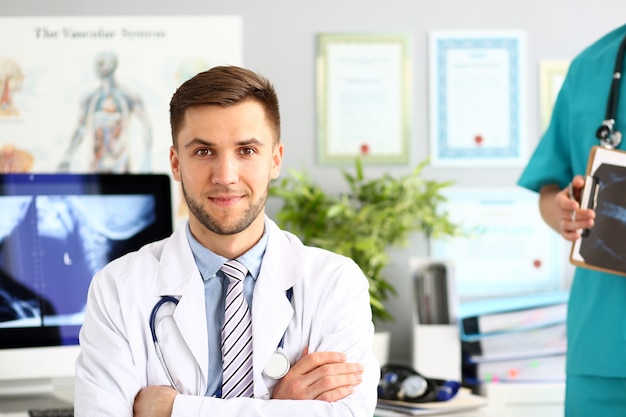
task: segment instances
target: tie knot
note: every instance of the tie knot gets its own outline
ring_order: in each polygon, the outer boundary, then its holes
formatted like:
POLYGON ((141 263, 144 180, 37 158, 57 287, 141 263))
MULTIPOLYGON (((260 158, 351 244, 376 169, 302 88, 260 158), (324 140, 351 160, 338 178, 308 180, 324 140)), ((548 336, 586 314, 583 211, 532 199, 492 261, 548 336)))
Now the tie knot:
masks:
POLYGON ((235 260, 228 260, 222 265, 221 269, 228 278, 243 282, 248 272, 246 267, 239 262, 235 260))

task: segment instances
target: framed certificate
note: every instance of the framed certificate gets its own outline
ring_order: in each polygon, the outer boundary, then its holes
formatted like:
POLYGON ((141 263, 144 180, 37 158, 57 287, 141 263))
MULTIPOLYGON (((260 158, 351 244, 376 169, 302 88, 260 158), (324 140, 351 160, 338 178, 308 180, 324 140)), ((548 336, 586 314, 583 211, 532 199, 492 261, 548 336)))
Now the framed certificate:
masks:
POLYGON ((570 61, 566 60, 548 60, 540 62, 540 71, 539 75, 540 89, 540 100, 541 122, 542 132, 549 126, 553 107, 564 80, 569 67, 570 61))
POLYGON ((457 296, 466 299, 561 290, 565 277, 565 267, 566 249, 563 238, 544 223, 537 206, 538 194, 520 187, 452 187, 443 191, 446 201, 442 209, 449 213, 450 219, 461 226, 463 235, 430 240, 430 258, 444 261, 453 265, 457 296))
POLYGON ((441 32, 430 32, 429 62, 430 66, 430 129, 431 161, 434 166, 522 166, 526 161, 527 139, 525 133, 526 118, 525 35, 519 31, 495 31, 441 32))
POLYGON ((318 159, 321 164, 350 163, 358 156, 365 163, 408 163, 408 144, 409 132, 408 113, 410 72, 408 54, 409 43, 407 35, 383 34, 320 34, 318 38, 318 50, 317 63, 318 159))

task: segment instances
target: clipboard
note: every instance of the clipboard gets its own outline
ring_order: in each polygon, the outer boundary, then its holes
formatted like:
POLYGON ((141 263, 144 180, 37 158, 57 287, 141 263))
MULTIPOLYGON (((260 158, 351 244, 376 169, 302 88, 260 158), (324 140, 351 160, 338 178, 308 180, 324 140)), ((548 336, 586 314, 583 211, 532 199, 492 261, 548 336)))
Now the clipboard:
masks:
POLYGON ((592 208, 596 214, 594 226, 590 229, 583 230, 580 238, 573 242, 570 254, 570 263, 577 266, 620 275, 626 276, 626 151, 595 146, 591 149, 588 161, 585 184, 582 190, 580 204, 581 208, 592 208))

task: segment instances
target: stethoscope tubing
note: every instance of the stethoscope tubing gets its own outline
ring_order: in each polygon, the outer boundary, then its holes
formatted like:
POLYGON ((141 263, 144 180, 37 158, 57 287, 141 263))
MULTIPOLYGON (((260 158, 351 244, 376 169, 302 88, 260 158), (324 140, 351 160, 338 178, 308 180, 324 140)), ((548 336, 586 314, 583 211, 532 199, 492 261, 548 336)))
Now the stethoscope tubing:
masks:
MULTIPOLYGON (((160 300, 155 304, 151 312, 149 320, 149 324, 152 338, 157 354, 170 382, 174 388, 179 389, 175 385, 173 378, 165 362, 156 332, 156 317, 159 309, 166 303, 171 302, 178 306, 179 300, 172 296, 162 296, 160 300)), ((274 374, 264 371, 266 376, 272 379, 280 379, 288 372, 290 365, 288 358, 282 351, 284 346, 286 331, 282 336, 278 346, 273 355, 273 359, 279 358, 281 365, 278 367, 283 369, 274 374)), ((290 303, 293 295, 293 288, 289 288, 285 293, 290 303)))
POLYGON ((160 300, 156 303, 151 312, 149 322, 151 333, 152 339, 155 344, 158 344, 158 339, 156 333, 156 326, 155 324, 158 311, 162 305, 168 302, 172 302, 177 306, 179 301, 177 298, 170 296, 162 296, 160 300))
POLYGON ((620 85, 624 58, 626 53, 626 36, 620 44, 616 58, 608 101, 605 116, 605 120, 616 120, 619 100, 619 89, 620 85))
POLYGON ((605 114, 605 118, 596 132, 596 136, 600 141, 603 146, 610 148, 616 148, 622 142, 622 134, 617 128, 616 120, 618 112, 619 96, 624 58, 626 53, 626 35, 620 44, 616 57, 607 103, 605 114))

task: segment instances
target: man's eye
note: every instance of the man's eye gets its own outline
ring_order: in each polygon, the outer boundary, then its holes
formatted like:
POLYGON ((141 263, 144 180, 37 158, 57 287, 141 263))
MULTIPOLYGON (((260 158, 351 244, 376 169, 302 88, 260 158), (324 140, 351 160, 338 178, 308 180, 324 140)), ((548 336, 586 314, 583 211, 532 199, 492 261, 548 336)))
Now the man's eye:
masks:
POLYGON ((201 156, 205 156, 210 154, 210 150, 208 149, 203 149, 205 148, 196 150, 196 155, 201 156))
POLYGON ((252 155, 252 154, 256 153, 254 148, 242 148, 241 153, 245 155, 252 155))

